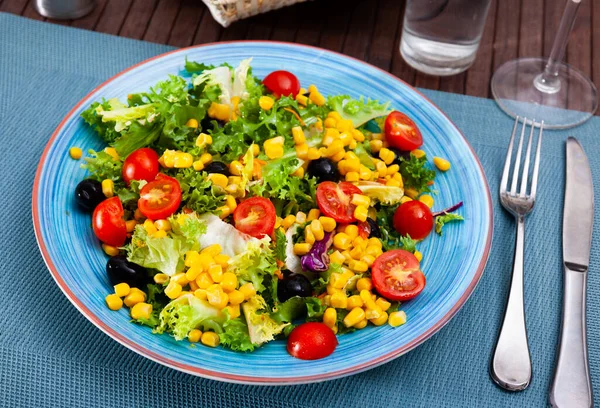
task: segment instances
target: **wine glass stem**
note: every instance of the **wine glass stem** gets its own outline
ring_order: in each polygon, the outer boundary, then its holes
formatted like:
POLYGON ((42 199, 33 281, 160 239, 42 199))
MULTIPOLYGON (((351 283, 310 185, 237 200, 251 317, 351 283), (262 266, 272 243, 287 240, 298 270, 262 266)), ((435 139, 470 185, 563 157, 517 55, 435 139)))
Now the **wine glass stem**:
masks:
POLYGON ((548 62, 543 73, 535 79, 535 86, 541 91, 547 93, 555 93, 559 91, 561 85, 558 76, 559 67, 564 57, 569 37, 574 25, 578 10, 581 4, 581 0, 567 0, 567 3, 553 45, 548 62))

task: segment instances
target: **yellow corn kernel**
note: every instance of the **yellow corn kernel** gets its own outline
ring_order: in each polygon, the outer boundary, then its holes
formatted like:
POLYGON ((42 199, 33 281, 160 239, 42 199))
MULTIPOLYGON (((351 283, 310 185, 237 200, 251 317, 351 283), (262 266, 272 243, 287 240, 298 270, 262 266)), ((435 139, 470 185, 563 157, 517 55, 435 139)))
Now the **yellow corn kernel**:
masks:
POLYGON ((189 285, 190 292, 194 292, 199 289, 199 288, 195 280, 191 280, 193 281, 190 281, 188 285, 189 285))
POLYGON ((389 314, 389 317, 388 322, 390 326, 395 327, 405 324, 406 320, 406 313, 403 311, 396 311, 398 312, 393 312, 389 314))
POLYGON ((241 286, 238 290, 244 295, 244 299, 248 299, 252 297, 256 294, 256 290, 253 285, 253 284, 249 282, 241 286))
POLYGON ((373 318, 369 320, 373 325, 378 326, 384 325, 387 322, 388 318, 388 313, 384 311, 376 318, 373 318))
POLYGON ((185 274, 186 278, 189 282, 194 281, 195 281, 202 272, 202 268, 198 265, 194 265, 187 270, 185 274))
POLYGON ((423 256, 421 252, 417 250, 415 250, 414 255, 420 263, 422 260, 423 256))
POLYGON ((403 196, 400 201, 401 204, 408 202, 413 200, 413 199, 407 196, 403 196))
POLYGON ((348 234, 343 232, 342 233, 338 233, 334 236, 334 240, 333 243, 336 248, 341 250, 345 250, 349 249, 350 246, 352 241, 348 234))
POLYGON ((336 129, 341 132, 351 132, 354 128, 352 121, 353 120, 341 119, 337 119, 336 129))
POLYGON ((162 230, 158 230, 152 234, 152 237, 155 238, 165 238, 167 236, 167 232, 162 230))
POLYGON ((105 196, 105 197, 109 198, 114 196, 114 184, 113 180, 109 179, 106 179, 101 182, 102 191, 105 196))
POLYGON ((297 255, 302 256, 300 255, 305 255, 309 252, 311 248, 311 244, 307 243, 296 243, 298 244, 294 244, 293 251, 294 249, 294 254, 297 255))
POLYGON ((172 230, 171 229, 171 225, 169 221, 165 219, 162 219, 155 221, 154 224, 157 230, 168 231, 172 230))
POLYGON ((358 182, 360 178, 360 177, 358 172, 351 171, 345 174, 345 181, 352 182, 358 182))
MULTIPOLYGON (((372 293, 369 290, 365 289, 358 289, 358 282, 357 284, 357 288, 360 292, 360 296, 363 301, 365 307, 369 309, 377 309, 378 307, 374 301, 372 297, 372 293)), ((368 279, 366 278, 361 278, 359 281, 363 279, 368 279)))
POLYGON ((365 254, 359 259, 364 262, 370 267, 372 266, 375 260, 375 257, 369 254, 365 254))
POLYGON ((369 268, 367 264, 363 261, 358 260, 354 260, 349 263, 349 268, 357 272, 366 272, 369 268))
POLYGON ((312 221, 318 219, 320 215, 320 210, 318 209, 311 209, 308 214, 307 217, 307 221, 312 221))
POLYGON ((168 282, 169 280, 169 276, 163 273, 156 273, 158 274, 154 275, 153 279, 156 284, 164 284, 168 282))
POLYGON ((365 180, 366 181, 371 179, 372 177, 372 171, 367 167, 361 164, 359 168, 359 176, 361 180, 365 180))
POLYGON ((269 139, 264 142, 263 146, 265 150, 265 154, 271 159, 275 159, 283 156, 283 151, 284 139, 281 135, 273 138, 269 139))
POLYGON ((198 264, 199 262, 199 253, 196 251, 187 251, 185 254, 184 264, 188 267, 191 267, 198 264))
POLYGON ((305 171, 303 167, 298 167, 291 175, 296 177, 303 178, 304 177, 305 171))
POLYGON ((191 118, 186 122, 185 126, 188 127, 196 129, 198 128, 199 124, 197 120, 193 118, 191 118))
POLYGON ((270 110, 273 107, 274 103, 274 99, 268 96, 261 96, 259 99, 259 105, 261 108, 262 109, 266 111, 270 110))
POLYGON ((230 319, 234 319, 240 316, 241 315, 240 306, 238 305, 231 305, 226 307, 222 310, 224 310, 228 311, 230 319))
POLYGON ((174 282, 178 284, 183 287, 189 283, 189 281, 186 276, 185 273, 178 273, 174 275, 170 278, 171 283, 172 282, 174 282))
POLYGON ((219 213, 219 217, 222 219, 224 219, 228 217, 231 213, 231 211, 229 207, 225 206, 220 206, 222 207, 218 207, 217 210, 219 213))
POLYGON ((209 153, 203 153, 200 157, 200 161, 205 165, 206 165, 212 162, 212 155, 209 153))
POLYGON ((315 160, 321 158, 321 153, 317 148, 311 147, 313 148, 309 148, 307 152, 307 159, 310 160, 315 160))
POLYGON ((199 288, 202 289, 206 289, 212 285, 214 284, 214 283, 210 275, 207 272, 199 274, 195 281, 199 288))
POLYGON ((127 296, 130 292, 130 287, 127 283, 123 282, 113 286, 114 290, 114 293, 121 298, 127 296))
POLYGON ((383 145, 383 141, 381 140, 371 140, 370 143, 370 148, 372 153, 378 153, 381 149, 383 145))
POLYGON ((383 253, 382 248, 377 247, 373 246, 368 246, 365 251, 366 256, 367 255, 370 255, 376 258, 382 254, 383 253))
POLYGON ((337 124, 337 120, 335 118, 329 117, 325 119, 324 124, 325 128, 335 128, 337 124))
POLYGON ((211 173, 208 175, 208 179, 214 184, 223 188, 225 188, 228 184, 228 180, 227 176, 224 175, 219 173, 211 173))
POLYGON ((368 214, 368 208, 366 207, 360 206, 356 206, 354 213, 354 217, 358 220, 362 222, 366 221, 368 214))
POLYGON ((386 164, 382 161, 378 161, 377 163, 376 161, 376 169, 378 172, 380 176, 382 176, 387 174, 387 168, 386 164))
POLYGON ((134 212, 134 218, 139 224, 142 220, 143 222, 146 218, 141 212, 138 207, 134 212))
POLYGON ((338 139, 339 140, 333 140, 333 142, 328 146, 326 151, 325 154, 326 157, 330 157, 344 151, 344 146, 342 141, 338 139))
POLYGON ((330 158, 332 161, 337 163, 338 162, 344 158, 344 152, 343 150, 341 151, 330 157, 330 158))
POLYGON ((341 290, 333 287, 334 286, 328 285, 326 287, 326 293, 331 296, 332 295, 339 292, 343 292, 341 290))
POLYGON ((204 168, 204 163, 201 162, 203 161, 198 160, 193 162, 192 167, 197 171, 202 171, 204 168))
POLYGON ((295 98, 298 103, 303 106, 307 106, 308 102, 308 98, 302 94, 300 92, 295 98))
POLYGON ((363 249, 359 247, 354 247, 351 251, 350 249, 350 254, 353 260, 360 260, 364 253, 363 249))
POLYGON ((423 203, 429 207, 430 208, 432 208, 434 203, 434 198, 429 195, 423 195, 419 197, 419 201, 423 203))
POLYGON ((328 295, 325 295, 323 298, 323 304, 329 307, 330 305, 330 297, 332 296, 328 295))
POLYGON ((312 245, 314 244, 316 240, 314 235, 311 229, 309 228, 305 228, 304 231, 304 242, 309 244, 312 245))
POLYGON ((343 132, 339 134, 338 138, 342 143, 345 146, 349 146, 352 142, 354 140, 352 136, 349 132, 343 132))
POLYGON ((212 136, 205 133, 200 133, 196 139, 195 144, 196 146, 201 147, 205 146, 206 145, 212 144, 213 140, 212 141, 212 136))
POLYGON ((378 307, 380 306, 374 305, 376 306, 372 308, 368 307, 366 303, 365 302, 365 306, 367 306, 365 310, 366 317, 368 320, 380 318, 385 312, 378 307))
POLYGON ((223 279, 223 271, 222 266, 217 264, 212 264, 214 265, 210 265, 207 271, 214 283, 220 283, 223 279))
POLYGON ((230 258, 228 255, 224 254, 219 254, 213 257, 214 262, 220 265, 224 268, 225 268, 228 266, 228 262, 230 258))
MULTIPOLYGON (((234 273, 230 272, 226 272, 222 274, 222 279, 220 283, 220 284, 223 290, 224 291, 228 293, 231 292, 237 288, 238 284, 237 276, 234 273)), ((214 265, 214 267, 219 267, 220 269, 220 265, 214 265)))
POLYGON ((330 262, 333 263, 341 265, 343 265, 345 261, 345 257, 342 255, 340 251, 336 250, 330 256, 330 262))
POLYGON ((351 327, 358 323, 364 319, 365 319, 365 312, 362 308, 358 307, 356 307, 349 312, 344 319, 343 322, 346 327, 351 327))
POLYGON ((233 107, 234 111, 236 111, 238 110, 238 106, 241 98, 238 96, 235 96, 231 97, 231 103, 233 107))
POLYGON ((349 237, 352 241, 356 238, 357 238, 359 233, 358 228, 357 226, 353 224, 348 224, 344 229, 344 231, 349 237))
POLYGON ((363 301, 359 295, 353 295, 348 298, 347 307, 348 311, 358 307, 360 308, 363 307, 363 301))
POLYGON ((375 237, 373 237, 368 239, 367 244, 369 246, 373 246, 377 247, 382 248, 382 243, 380 239, 375 237))
POLYGON ((303 212, 299 211, 296 215, 296 220, 295 222, 299 224, 304 224, 302 223, 306 222, 307 215, 303 212))
POLYGON ((334 308, 330 307, 325 310, 325 311, 323 315, 323 323, 329 327, 332 328, 336 325, 337 319, 337 312, 334 308))
POLYGON ((358 142, 362 142, 365 140, 365 136, 364 135, 361 131, 357 129, 353 129, 352 131, 352 135, 355 141, 356 140, 358 142))
POLYGON ((137 226, 137 221, 135 220, 129 220, 125 222, 126 226, 126 231, 128 232, 132 232, 134 231, 136 224, 137 226))
POLYGON ((365 239, 359 235, 360 236, 356 236, 353 240, 352 245, 361 249, 361 250, 365 250, 367 248, 368 244, 368 240, 365 239))
POLYGON ((368 321, 366 318, 362 320, 354 325, 353 327, 357 329, 362 329, 366 327, 368 323, 368 321))
POLYGON ((368 207, 370 206, 371 200, 368 196, 360 194, 353 194, 352 196, 351 203, 357 206, 361 206, 368 207))
POLYGON ((193 163, 193 156, 189 153, 180 152, 175 156, 174 161, 174 167, 177 168, 187 168, 192 167, 193 163))
POLYGON ((375 302, 378 307, 382 309, 381 310, 385 312, 386 311, 391 307, 391 303, 385 299, 380 297, 375 302))
POLYGON ((71 147, 69 150, 69 154, 71 158, 75 160, 79 160, 82 157, 83 153, 81 148, 77 147, 71 147))
POLYGON ((299 160, 307 160, 308 158, 309 147, 308 144, 304 143, 296 146, 296 154, 299 160))
POLYGON ((310 224, 310 228, 313 233, 315 237, 316 241, 320 241, 324 239, 324 235, 325 233, 322 225, 319 221, 318 219, 313 219, 310 224))
POLYGON ((379 152, 379 156, 382 161, 387 165, 389 165, 394 161, 395 157, 395 153, 388 149, 384 147, 379 152))
POLYGON ((144 319, 149 319, 152 312, 152 305, 147 303, 141 302, 136 304, 131 308, 130 313, 131 317, 133 320, 144 319))
POLYGON ((337 273, 331 273, 330 278, 329 285, 336 289, 343 289, 346 285, 348 281, 348 279, 341 274, 337 273))
POLYGON ((329 217, 321 216, 318 219, 322 227, 325 232, 332 232, 336 227, 336 222, 333 218, 329 217))
POLYGON ((423 150, 419 149, 416 149, 411 151, 411 155, 415 156, 417 158, 421 158, 425 156, 426 156, 426 154, 423 150))
POLYGON ((207 296, 206 289, 196 289, 194 292, 194 296, 199 299, 204 300, 208 299, 207 298, 207 296))
POLYGON ((119 156, 115 148, 111 147, 108 147, 104 149, 104 152, 110 155, 114 160, 118 160, 119 158, 119 156))
POLYGON ((188 341, 191 343, 195 343, 199 342, 202 335, 203 334, 202 331, 201 331, 197 329, 192 329, 188 334, 188 341))
POLYGON ((392 179, 390 179, 386 181, 385 185, 388 186, 396 187, 400 187, 400 182, 396 180, 392 179))
POLYGON ((418 191, 412 188, 406 188, 404 192, 406 196, 411 197, 409 198, 415 199, 418 197, 419 193, 418 191))
POLYGON ((328 113, 327 118, 334 118, 336 121, 341 119, 341 115, 336 111, 332 111, 328 113))
POLYGON ((317 118, 317 120, 314 126, 318 131, 322 131, 323 129, 323 122, 321 118, 317 118))
POLYGON ((213 347, 217 347, 220 343, 220 339, 218 334, 213 332, 203 332, 201 338, 201 343, 206 346, 213 347))
POLYGON ((296 222, 296 217, 293 215, 287 215, 283 220, 281 224, 281 226, 287 229, 296 222))
POLYGON ((245 297, 243 293, 239 290, 232 290, 232 291, 228 293, 229 297, 229 303, 232 305, 238 305, 242 303, 244 301, 245 297))
POLYGON ((305 135, 301 127, 300 126, 296 126, 291 129, 294 142, 297 145, 301 145, 306 143, 306 140, 305 135))
POLYGON ((165 295, 171 299, 173 299, 178 298, 182 291, 182 286, 179 284, 171 280, 167 286, 164 291, 165 295))
POLYGON ((253 144, 251 145, 252 153, 254 156, 258 156, 260 152, 260 148, 257 144, 253 144))
POLYGON ((399 169, 399 165, 398 164, 394 164, 387 167, 386 175, 391 176, 392 176, 397 173, 398 173, 399 169))
POLYGON ((145 293, 140 290, 136 288, 130 288, 130 293, 124 298, 124 302, 127 307, 132 307, 136 304, 145 301, 146 297, 145 293))
POLYGON ((109 294, 109 295, 105 297, 105 299, 107 306, 110 310, 116 311, 122 308, 123 304, 123 301, 118 295, 114 294, 109 294))
MULTIPOLYGON (((227 194, 236 197, 240 197, 240 186, 237 184, 232 184, 230 179, 229 184, 224 189, 227 194)), ((229 179, 233 178, 234 176, 233 177, 229 177, 229 179)))
POLYGON ((345 309, 347 306, 347 301, 348 299, 346 294, 342 291, 337 290, 335 293, 331 294, 330 302, 332 307, 336 308, 345 309))
POLYGON ((231 195, 226 195, 225 200, 225 204, 231 211, 232 213, 237 207, 237 202, 235 198, 231 195))
POLYGON ((109 256, 115 256, 119 255, 120 251, 119 248, 111 246, 106 244, 102 244, 102 248, 105 253, 109 256))
POLYGON ((229 170, 232 175, 236 176, 240 176, 243 172, 244 166, 240 161, 237 160, 233 160, 229 165, 229 170))
POLYGON ((367 278, 361 278, 357 281, 356 288, 357 290, 362 293, 362 291, 367 291, 367 292, 371 291, 373 287, 371 279, 367 278))
POLYGON ((228 296, 221 288, 219 284, 214 284, 207 288, 206 290, 208 303, 212 305, 219 309, 223 309, 227 305, 229 300, 228 296))
POLYGON ((326 102, 325 98, 322 94, 317 91, 313 91, 315 92, 310 92, 309 97, 310 100, 318 106, 323 106, 326 102))
POLYGON ((231 107, 226 104, 222 104, 213 102, 209 108, 207 113, 209 117, 219 119, 217 120, 225 121, 229 120, 231 115, 231 107))

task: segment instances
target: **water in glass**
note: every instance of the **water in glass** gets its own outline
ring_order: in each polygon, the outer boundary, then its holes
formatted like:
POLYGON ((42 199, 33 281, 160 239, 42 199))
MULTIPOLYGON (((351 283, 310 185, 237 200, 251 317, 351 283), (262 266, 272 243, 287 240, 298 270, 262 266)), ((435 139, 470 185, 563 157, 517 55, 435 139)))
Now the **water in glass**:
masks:
POLYGON ((453 75, 468 69, 474 61, 481 38, 491 0, 407 0, 400 51, 406 62, 417 70, 433 75, 453 75))

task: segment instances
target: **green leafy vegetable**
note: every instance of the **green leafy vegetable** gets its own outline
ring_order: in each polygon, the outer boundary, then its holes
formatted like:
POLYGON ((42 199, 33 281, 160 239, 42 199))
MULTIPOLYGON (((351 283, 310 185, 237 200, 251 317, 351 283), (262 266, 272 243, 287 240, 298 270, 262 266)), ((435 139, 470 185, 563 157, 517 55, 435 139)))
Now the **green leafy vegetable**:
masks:
POLYGON ((364 96, 357 100, 352 98, 348 95, 328 96, 328 104, 332 110, 334 110, 339 113, 342 118, 352 120, 354 126, 358 127, 372 119, 387 115, 392 111, 388 108, 390 103, 382 104, 375 100, 368 99, 365 101, 364 96))
POLYGON ((192 168, 172 170, 167 173, 179 181, 182 192, 182 202, 184 206, 194 211, 198 214, 209 213, 216 213, 218 207, 224 205, 225 199, 225 195, 222 189, 215 187, 209 179, 207 172, 199 172, 192 168))
POLYGON ((285 262, 286 258, 287 239, 285 234, 282 230, 278 229, 275 232, 275 249, 274 251, 275 259, 282 262, 285 262))
POLYGON ((262 292, 266 289, 263 283, 265 275, 273 275, 278 268, 276 262, 273 252, 269 245, 270 239, 267 237, 260 240, 255 239, 248 241, 245 251, 237 255, 230 260, 229 272, 230 271, 236 274, 241 284, 251 282, 258 293, 262 292))
POLYGON ((98 181, 109 179, 118 184, 125 185, 122 181, 122 168, 123 162, 120 160, 115 158, 104 151, 99 151, 89 150, 88 153, 91 157, 86 157, 85 162, 81 167, 88 170, 90 174, 89 177, 98 181))
POLYGON ((221 325, 225 322, 226 317, 219 309, 209 304, 206 300, 197 298, 192 294, 186 294, 172 301, 160 312, 159 317, 160 324, 156 327, 154 331, 159 334, 165 332, 171 333, 177 340, 181 340, 187 337, 188 332, 199 327, 208 328, 220 333, 223 331, 221 325))
POLYGON ((399 238, 400 243, 402 244, 402 248, 407 251, 414 253, 416 250, 416 245, 417 241, 413 240, 410 236, 411 235, 407 235, 399 238))
POLYGON ((427 166, 426 156, 418 158, 411 154, 409 160, 403 160, 400 165, 400 172, 403 178, 404 186, 406 188, 412 188, 419 192, 428 192, 430 191, 428 183, 432 182, 435 177, 435 172, 427 166))
POLYGON ((154 328, 160 324, 160 320, 159 316, 160 312, 169 301, 169 300, 164 294, 164 288, 162 285, 154 284, 147 284, 147 298, 146 303, 148 303, 152 306, 152 310, 151 314, 149 318, 140 318, 133 321, 136 323, 148 326, 154 328))
POLYGON ((190 73, 198 73, 207 70, 212 69, 215 67, 212 65, 206 65, 206 64, 193 61, 189 61, 186 56, 185 63, 185 70, 189 72, 190 73))
POLYGON ((460 215, 452 213, 448 213, 446 214, 437 216, 435 219, 435 231, 440 235, 442 235, 442 229, 445 224, 449 222, 456 221, 462 221, 465 219, 460 215))
POLYGON ((103 100, 102 103, 96 102, 92 103, 89 108, 82 112, 81 116, 87 124, 91 126, 94 131, 96 131, 107 144, 113 143, 120 135, 114 128, 114 124, 103 122, 102 116, 98 114, 98 110, 110 110, 111 108, 110 101, 103 100))
POLYGON ((359 159, 361 164, 365 166, 371 170, 375 170, 375 166, 371 155, 367 149, 364 143, 358 143, 356 148, 354 149, 354 153, 356 154, 359 159))
POLYGON ((278 323, 270 317, 265 308, 266 304, 263 298, 258 294, 241 304, 248 327, 248 331, 251 342, 257 346, 274 339, 276 335, 280 334, 289 323, 278 323))
POLYGON ((404 191, 402 187, 387 186, 377 182, 363 181, 359 181, 357 186, 365 196, 366 195, 375 201, 379 202, 386 205, 391 205, 398 204, 404 195, 404 191))
POLYGON ((221 344, 229 348, 234 351, 247 352, 253 351, 256 347, 251 340, 248 331, 248 327, 241 317, 228 320, 222 325, 223 332, 219 334, 221 344))
POLYGON ((387 251, 395 249, 402 248, 410 252, 414 252, 416 242, 408 236, 402 236, 393 228, 393 216, 398 206, 380 206, 378 211, 376 220, 380 228, 382 245, 384 250, 387 251))

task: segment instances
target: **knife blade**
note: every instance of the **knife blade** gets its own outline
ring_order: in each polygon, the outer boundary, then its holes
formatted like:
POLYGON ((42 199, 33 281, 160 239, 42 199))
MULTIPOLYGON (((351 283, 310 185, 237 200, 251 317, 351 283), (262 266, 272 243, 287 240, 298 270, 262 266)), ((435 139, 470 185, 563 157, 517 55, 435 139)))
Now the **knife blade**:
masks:
POLYGON ((591 171, 586 154, 577 140, 569 136, 566 147, 566 181, 563 223, 563 262, 572 269, 580 271, 587 270, 589 265, 592 235, 594 208, 593 185, 591 171))
POLYGON ((580 144, 575 138, 569 137, 566 144, 566 181, 563 220, 563 244, 564 286, 562 320, 558 354, 554 377, 549 395, 549 401, 552 407, 563 408, 588 408, 593 406, 593 397, 589 369, 586 322, 586 298, 587 282, 593 227, 594 197, 591 171, 588 160, 580 144))

